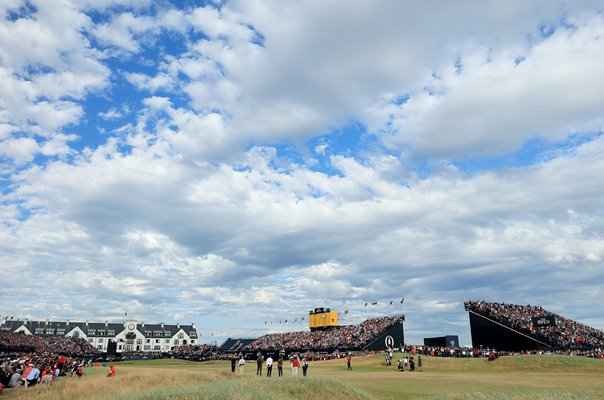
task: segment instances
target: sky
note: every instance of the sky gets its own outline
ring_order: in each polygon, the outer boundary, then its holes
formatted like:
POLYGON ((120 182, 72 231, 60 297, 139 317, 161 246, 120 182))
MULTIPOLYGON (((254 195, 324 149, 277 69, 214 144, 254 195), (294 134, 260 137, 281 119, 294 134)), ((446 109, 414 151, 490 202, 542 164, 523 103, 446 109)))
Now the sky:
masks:
POLYGON ((150 323, 196 323, 202 342, 221 342, 228 337, 256 337, 266 333, 306 329, 308 310, 326 306, 341 313, 341 323, 354 324, 372 316, 406 313, 406 342, 422 344, 424 336, 459 335, 461 344, 471 344, 468 316, 462 302, 471 299, 535 305, 604 330, 604 16, 601 1, 404 1, 318 0, 297 1, 3 0, 0 5, 0 317, 121 322, 126 317, 150 323))

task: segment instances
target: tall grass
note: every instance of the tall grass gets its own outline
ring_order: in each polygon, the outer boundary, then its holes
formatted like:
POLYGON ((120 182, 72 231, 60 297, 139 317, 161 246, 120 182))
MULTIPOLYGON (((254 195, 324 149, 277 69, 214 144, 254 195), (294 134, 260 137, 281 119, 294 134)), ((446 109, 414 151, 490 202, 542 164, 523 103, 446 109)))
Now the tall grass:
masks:
POLYGON ((100 400, 195 399, 302 399, 307 400, 374 399, 497 400, 553 400, 604 399, 604 361, 580 357, 536 356, 503 357, 491 363, 481 359, 448 359, 425 357, 423 372, 397 372, 396 367, 385 367, 382 355, 353 358, 353 371, 347 371, 345 359, 311 363, 308 377, 290 378, 289 367, 285 368, 285 377, 268 378, 255 376, 255 365, 247 366, 244 374, 231 374, 229 361, 216 361, 199 363, 176 360, 150 360, 116 364, 117 374, 115 378, 106 378, 107 368, 85 368, 83 377, 62 377, 51 387, 36 386, 26 389, 7 390, 2 400, 77 400, 81 399, 100 400))
POLYGON ((168 388, 159 388, 147 391, 121 396, 116 399, 121 400, 193 400, 201 399, 224 400, 250 400, 254 399, 273 400, 292 399, 325 400, 372 399, 369 395, 350 385, 343 382, 330 379, 313 378, 303 379, 286 378, 280 379, 261 379, 253 377, 241 377, 243 378, 214 379, 192 387, 168 388))
POLYGON ((604 399, 604 394, 600 391, 593 391, 578 389, 574 390, 553 391, 517 390, 509 392, 476 392, 435 396, 430 399, 434 400, 573 400, 604 399))

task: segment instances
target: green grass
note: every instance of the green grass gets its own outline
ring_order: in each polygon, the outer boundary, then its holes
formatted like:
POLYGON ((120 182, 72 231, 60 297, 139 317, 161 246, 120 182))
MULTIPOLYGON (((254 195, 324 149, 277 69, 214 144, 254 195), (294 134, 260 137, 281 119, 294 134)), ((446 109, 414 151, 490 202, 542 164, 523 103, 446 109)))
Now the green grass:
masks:
POLYGON ((260 379, 253 377, 243 377, 231 379, 212 379, 203 381, 198 385, 193 387, 171 388, 162 388, 121 396, 117 400, 184 400, 211 399, 215 400, 252 399, 274 400, 289 399, 314 399, 321 400, 325 399, 336 400, 342 399, 359 400, 368 400, 372 397, 349 384, 331 379, 321 378, 296 379, 292 378, 283 378, 278 380, 260 379))
MULTIPOLYGON (((62 378, 51 388, 34 387, 30 389, 10 391, 4 397, 9 400, 37 400, 88 399, 92 400, 211 399, 295 399, 314 400, 364 399, 501 400, 553 400, 604 399, 604 361, 580 357, 556 356, 524 356, 502 357, 493 362, 482 359, 458 359, 431 357, 422 357, 424 361, 423 372, 398 372, 395 366, 385 367, 383 355, 357 357, 352 360, 353 371, 347 371, 346 360, 310 361, 309 377, 292 378, 289 365, 284 366, 285 377, 279 378, 275 367, 272 378, 255 376, 255 362, 248 362, 244 374, 230 373, 230 361, 195 362, 167 359, 134 361, 115 363, 117 374, 115 378, 105 378, 107 368, 87 368, 82 379, 62 378)), ((394 359, 403 358, 399 352, 394 359)))

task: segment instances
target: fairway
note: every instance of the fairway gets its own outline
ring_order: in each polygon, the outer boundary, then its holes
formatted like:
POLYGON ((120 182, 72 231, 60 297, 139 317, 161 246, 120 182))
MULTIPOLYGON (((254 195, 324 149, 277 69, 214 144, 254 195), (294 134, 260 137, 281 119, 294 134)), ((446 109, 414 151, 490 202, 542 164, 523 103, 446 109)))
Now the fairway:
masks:
POLYGON ((459 359, 424 357, 424 372, 398 372, 395 366, 385 367, 382 355, 353 358, 353 371, 347 371, 345 360, 334 360, 311 363, 308 377, 292 378, 290 366, 284 366, 284 378, 276 377, 276 367, 272 378, 257 377, 255 361, 249 361, 243 374, 230 372, 230 364, 226 360, 197 363, 178 360, 153 360, 116 363, 117 374, 116 378, 105 378, 107 368, 86 368, 83 379, 64 377, 51 387, 37 387, 7 391, 5 399, 124 399, 285 399, 476 399, 604 399, 604 361, 580 357, 556 356, 523 356, 503 357, 493 362, 482 359, 459 359))

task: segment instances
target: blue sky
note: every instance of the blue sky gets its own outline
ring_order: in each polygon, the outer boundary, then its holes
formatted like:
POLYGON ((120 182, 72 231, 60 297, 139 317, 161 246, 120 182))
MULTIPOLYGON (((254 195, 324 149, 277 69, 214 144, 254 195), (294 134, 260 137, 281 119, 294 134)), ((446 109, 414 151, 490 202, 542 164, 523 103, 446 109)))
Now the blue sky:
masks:
POLYGON ((348 312, 347 323, 390 312, 389 301, 404 297, 408 340, 419 344, 424 337, 458 333, 463 344, 471 342, 463 300, 478 299, 537 305, 603 329, 604 258, 604 138, 603 47, 604 19, 599 2, 516 1, 407 4, 403 2, 130 1, 109 0, 56 2, 9 0, 0 5, 0 266, 5 279, 0 284, 0 314, 20 317, 119 321, 125 312, 141 321, 196 322, 204 342, 302 327, 275 321, 300 319, 318 305, 348 312))

